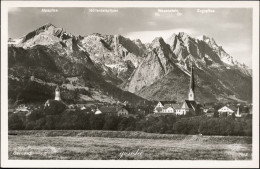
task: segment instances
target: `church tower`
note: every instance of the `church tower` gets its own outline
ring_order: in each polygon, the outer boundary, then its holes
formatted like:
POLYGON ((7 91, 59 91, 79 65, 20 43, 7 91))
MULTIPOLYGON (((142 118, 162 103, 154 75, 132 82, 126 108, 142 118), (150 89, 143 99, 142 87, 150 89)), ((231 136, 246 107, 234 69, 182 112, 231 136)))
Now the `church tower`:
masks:
POLYGON ((193 68, 193 64, 191 67, 191 73, 190 84, 188 98, 189 101, 194 101, 195 94, 194 90, 195 84, 194 79, 193 68))
POLYGON ((55 90, 55 100, 60 101, 61 99, 60 94, 60 90, 58 84, 55 90))

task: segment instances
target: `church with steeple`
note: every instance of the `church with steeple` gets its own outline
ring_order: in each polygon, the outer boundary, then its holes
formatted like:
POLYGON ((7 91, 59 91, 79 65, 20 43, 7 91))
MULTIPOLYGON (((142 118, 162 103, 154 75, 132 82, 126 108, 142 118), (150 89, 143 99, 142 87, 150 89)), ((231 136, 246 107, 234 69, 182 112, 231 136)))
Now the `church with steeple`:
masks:
POLYGON ((154 113, 164 114, 167 113, 174 113, 177 115, 184 115, 188 113, 190 113, 195 116, 198 105, 195 100, 195 81, 194 74, 193 65, 191 65, 190 78, 189 84, 189 88, 187 93, 188 95, 187 100, 185 100, 180 104, 178 104, 174 101, 159 101, 157 105, 156 105, 154 109, 154 113))
POLYGON ((45 102, 44 107, 46 108, 52 106, 50 105, 56 106, 54 105, 58 106, 59 105, 63 105, 65 107, 67 106, 62 102, 60 93, 60 89, 58 85, 57 86, 55 90, 55 95, 54 99, 49 99, 45 102), (58 103, 60 104, 56 105, 58 103))
POLYGON ((195 112, 197 108, 197 104, 195 100, 195 81, 194 76, 193 65, 191 65, 191 71, 189 87, 188 98, 188 100, 185 100, 182 105, 181 110, 181 114, 187 114, 189 112, 193 114, 195 114, 195 112))

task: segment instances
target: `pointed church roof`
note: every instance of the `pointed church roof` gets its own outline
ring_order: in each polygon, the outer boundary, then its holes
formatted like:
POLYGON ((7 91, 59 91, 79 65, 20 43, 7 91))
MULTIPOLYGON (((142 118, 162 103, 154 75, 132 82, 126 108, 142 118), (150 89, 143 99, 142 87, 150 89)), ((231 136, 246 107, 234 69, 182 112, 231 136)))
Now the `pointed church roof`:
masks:
POLYGON ((183 102, 187 104, 185 105, 187 105, 189 109, 193 109, 195 112, 196 106, 197 108, 197 103, 194 101, 186 100, 183 102))
POLYGON ((57 86, 55 90, 56 91, 60 91, 60 89, 58 85, 57 86))

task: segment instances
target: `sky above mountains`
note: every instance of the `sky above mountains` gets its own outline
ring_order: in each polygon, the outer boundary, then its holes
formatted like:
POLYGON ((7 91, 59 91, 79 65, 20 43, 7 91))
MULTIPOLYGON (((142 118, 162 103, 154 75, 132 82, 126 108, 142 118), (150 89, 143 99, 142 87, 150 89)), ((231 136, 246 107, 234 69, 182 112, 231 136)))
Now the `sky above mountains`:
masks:
POLYGON ((223 46, 224 50, 240 62, 252 67, 252 10, 245 8, 241 9, 237 8, 212 8, 208 9, 198 8, 9 8, 8 21, 8 36, 11 38, 17 38, 26 34, 47 23, 51 23, 56 26, 63 28, 74 35, 86 35, 94 33, 107 34, 120 34, 131 39, 139 39, 144 43, 150 42, 156 37, 163 37, 165 40, 174 33, 185 32, 193 37, 204 35, 214 38, 218 45, 223 46))

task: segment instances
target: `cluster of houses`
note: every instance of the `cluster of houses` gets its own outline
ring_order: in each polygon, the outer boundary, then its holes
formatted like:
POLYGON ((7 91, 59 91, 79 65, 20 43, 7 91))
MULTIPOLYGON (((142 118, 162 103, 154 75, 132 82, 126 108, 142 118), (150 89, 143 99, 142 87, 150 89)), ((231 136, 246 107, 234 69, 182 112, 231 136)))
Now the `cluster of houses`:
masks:
POLYGON ((116 115, 121 116, 125 116, 129 115, 129 111, 123 106, 102 106, 104 107, 100 107, 96 109, 95 113, 96 115, 101 114, 116 115))
MULTIPOLYGON (((191 71, 190 85, 189 88, 188 99, 178 104, 176 101, 158 101, 153 110, 153 113, 157 115, 164 115, 168 114, 181 115, 185 115, 189 113, 196 115, 196 113, 203 113, 209 116, 213 116, 216 111, 213 107, 209 106, 203 106, 199 104, 199 103, 195 101, 195 94, 194 90, 195 84, 193 70, 192 66, 191 71)), ((78 108, 83 111, 90 112, 94 113, 95 115, 104 114, 122 116, 135 116, 131 113, 135 112, 135 115, 139 113, 148 114, 146 111, 139 108, 135 109, 129 107, 127 101, 122 104, 112 105, 97 105, 93 104, 89 105, 84 104, 68 105, 68 109, 73 109, 78 108)), ((219 116, 224 117, 230 116, 234 114, 236 118, 242 116, 239 106, 229 105, 225 105, 227 106, 222 107, 218 110, 219 116)), ((28 106, 20 105, 13 111, 14 113, 21 112, 27 112, 26 116, 27 115, 31 114, 31 110, 28 106)), ((55 101, 61 101, 60 88, 57 86, 55 90, 55 101)), ((250 111, 252 114, 252 107, 250 111)), ((45 106, 48 104, 46 101, 45 106)))
MULTIPOLYGON (((188 96, 188 100, 185 100, 181 103, 176 103, 176 101, 159 101, 155 107, 154 109, 154 113, 160 115, 165 114, 186 115, 187 113, 196 114, 196 112, 201 112, 206 115, 209 116, 213 116, 215 111, 214 107, 208 106, 203 106, 199 104, 199 103, 195 101, 195 94, 194 90, 195 84, 193 70, 193 66, 191 69, 191 75, 189 91, 188 96)), ((220 117, 225 117, 230 116, 234 114, 236 118, 237 117, 242 117, 243 113, 242 114, 239 108, 239 104, 235 106, 233 105, 226 105, 217 110, 219 118, 220 117)), ((250 114, 252 114, 252 107, 250 107, 249 115, 250 114)))
POLYGON ((192 112, 194 114, 196 110, 198 105, 197 104, 195 101, 187 100, 184 101, 184 102, 180 104, 175 102, 176 101, 159 101, 157 105, 155 106, 154 111, 155 114, 170 114, 181 115, 185 115, 189 112, 192 112))
POLYGON ((155 107, 154 112, 154 114, 161 115, 170 114, 181 115, 185 115, 189 112, 190 112, 193 114, 195 114, 196 110, 197 112, 201 112, 209 117, 213 117, 216 112, 217 112, 219 117, 226 117, 231 116, 234 114, 235 117, 241 117, 248 114, 252 114, 252 107, 249 108, 249 112, 247 113, 243 113, 240 109, 240 104, 234 105, 227 104, 216 111, 213 106, 203 106, 198 104, 194 101, 185 100, 183 103, 179 104, 174 101, 159 101, 155 107))
POLYGON ((239 103, 237 106, 229 105, 224 106, 218 110, 219 116, 222 117, 232 116, 234 113, 235 117, 242 117, 243 115, 252 114, 252 107, 250 107, 249 112, 250 113, 242 113, 239 107, 239 103))
POLYGON ((25 113, 26 116, 29 116, 31 113, 33 109, 34 108, 32 108, 28 105, 22 104, 17 107, 18 108, 12 109, 8 109, 8 112, 11 113, 22 113, 20 112, 25 113))

